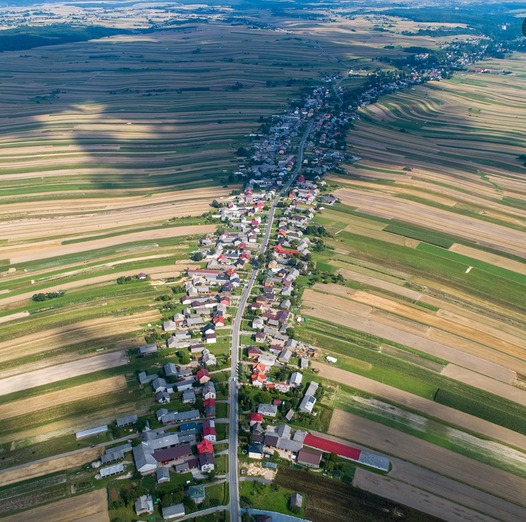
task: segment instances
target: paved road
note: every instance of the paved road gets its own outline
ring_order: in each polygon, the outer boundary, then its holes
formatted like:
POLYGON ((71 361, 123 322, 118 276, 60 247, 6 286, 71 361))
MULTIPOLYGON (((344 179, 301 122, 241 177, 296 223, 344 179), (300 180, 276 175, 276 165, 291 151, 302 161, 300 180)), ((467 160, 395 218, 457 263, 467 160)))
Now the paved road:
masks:
MULTIPOLYGON (((230 486, 230 521, 239 522, 241 515, 240 511, 239 492, 238 461, 238 432, 239 428, 238 415, 238 395, 237 372, 239 361, 239 354, 241 323, 245 308, 251 293, 258 272, 255 268, 250 275, 240 300, 232 330, 231 363, 231 377, 229 383, 230 390, 229 399, 230 405, 229 426, 229 463, 228 478, 230 486)), ((303 160, 304 147, 314 122, 310 121, 299 144, 296 165, 289 180, 274 200, 270 208, 264 237, 260 249, 261 255, 266 251, 270 238, 275 211, 281 198, 288 190, 300 171, 303 160)))

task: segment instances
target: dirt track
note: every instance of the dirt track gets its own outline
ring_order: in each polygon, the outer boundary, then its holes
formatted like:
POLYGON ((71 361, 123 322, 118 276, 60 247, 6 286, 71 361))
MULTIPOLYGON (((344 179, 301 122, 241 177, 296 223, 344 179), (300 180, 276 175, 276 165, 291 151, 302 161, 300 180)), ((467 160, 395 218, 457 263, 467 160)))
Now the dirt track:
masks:
POLYGON ((120 351, 93 357, 50 367, 35 371, 31 373, 19 375, 0 380, 0 395, 4 395, 31 388, 94 372, 105 369, 122 365, 127 364, 128 360, 124 353, 120 351))
MULTIPOLYGON (((487 522, 497 522, 497 520, 433 494, 429 492, 393 479, 387 476, 383 476, 361 469, 357 469, 353 481, 353 486, 418 510, 450 522, 462 522, 466 521, 487 522)), ((518 522, 523 522, 519 519, 514 519, 518 522)))
POLYGON ((417 465, 476 488, 516 504, 526 507, 526 498, 523 494, 526 490, 526 480, 459 454, 406 434, 397 430, 340 410, 335 410, 330 423, 329 432, 340 437, 413 463, 417 465))
POLYGON ((21 515, 26 520, 32 520, 40 522, 109 522, 109 517, 107 507, 107 496, 105 488, 93 492, 74 497, 72 497, 26 511, 21 514, 13 515, 1 519, 6 522, 21 522, 21 515))
POLYGON ((38 410, 45 409, 99 395, 122 390, 126 388, 126 380, 124 376, 121 375, 97 381, 96 387, 93 383, 81 385, 58 391, 45 394, 30 398, 12 402, 7 404, 0 405, 0 420, 9 418, 20 415, 26 415, 38 410))
POLYGON ((330 380, 356 388, 381 398, 387 399, 400 405, 467 430, 521 449, 526 452, 526 436, 462 412, 373 380, 346 371, 333 366, 312 361, 312 367, 320 370, 319 375, 330 380))

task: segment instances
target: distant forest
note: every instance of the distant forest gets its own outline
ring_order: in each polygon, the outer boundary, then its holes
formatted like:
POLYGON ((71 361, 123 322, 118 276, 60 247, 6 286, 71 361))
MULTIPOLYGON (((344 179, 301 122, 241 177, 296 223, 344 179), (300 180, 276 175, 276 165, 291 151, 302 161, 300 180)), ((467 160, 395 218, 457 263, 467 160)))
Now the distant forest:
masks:
POLYGON ((99 26, 79 26, 67 24, 53 24, 43 27, 38 27, 22 26, 18 28, 0 31, 0 52, 8 51, 25 50, 48 45, 53 45, 90 40, 112 35, 128 33, 131 32, 124 29, 115 29, 99 26))

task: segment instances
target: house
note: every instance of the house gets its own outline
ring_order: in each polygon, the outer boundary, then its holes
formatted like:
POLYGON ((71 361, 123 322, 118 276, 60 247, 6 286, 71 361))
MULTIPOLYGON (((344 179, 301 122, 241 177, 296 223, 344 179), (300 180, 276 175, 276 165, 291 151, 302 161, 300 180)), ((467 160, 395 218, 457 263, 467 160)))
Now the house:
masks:
POLYGON ((290 385, 295 387, 299 387, 301 385, 302 381, 302 374, 299 372, 293 372, 289 380, 290 385))
POLYGON ((205 420, 202 425, 202 431, 203 439, 207 440, 213 443, 217 442, 217 436, 215 426, 215 421, 213 420, 205 420))
POLYGON ((135 511, 137 515, 148 514, 153 513, 154 509, 153 500, 151 495, 141 495, 135 503, 134 508, 135 506, 135 511))
POLYGON ((198 460, 201 471, 206 472, 211 472, 213 471, 215 467, 214 462, 214 457, 213 453, 203 453, 199 455, 198 460))
POLYGON ((215 355, 208 350, 206 349, 202 352, 203 354, 201 360, 202 364, 208 367, 213 366, 217 364, 217 360, 215 355))
POLYGON ((204 384, 202 391, 202 394, 203 400, 212 399, 216 399, 216 392, 215 385, 213 381, 210 380, 204 384))
POLYGON ((198 504, 202 503, 205 499, 205 489, 204 485, 197 485, 195 486, 190 486, 187 491, 187 496, 191 499, 197 504, 198 504))
POLYGON ((263 421, 263 417, 262 413, 251 413, 250 418, 250 425, 251 427, 258 423, 260 423, 263 421))
POLYGON ((212 320, 213 324, 217 327, 224 327, 225 325, 225 321, 223 316, 217 315, 212 318, 212 320))
POLYGON ((266 334, 262 332, 259 332, 255 334, 255 341, 258 342, 264 342, 266 337, 266 334))
POLYGON ((290 498, 289 505, 290 510, 293 511, 300 510, 303 504, 303 497, 301 494, 297 493, 293 493, 290 498))
POLYGON ((171 520, 179 518, 185 516, 185 509, 183 504, 179 503, 165 507, 162 507, 162 515, 163 519, 167 520, 171 520))
POLYGON ((258 409, 258 413, 260 413, 264 416, 274 417, 277 415, 277 411, 278 407, 276 405, 266 404, 259 404, 258 409))
POLYGON ((178 376, 178 372, 175 364, 170 362, 166 363, 163 367, 164 373, 166 377, 176 377, 178 376))
POLYGON ((278 357, 278 361, 285 364, 288 364, 292 355, 292 353, 291 351, 287 349, 283 349, 279 355, 278 357))
POLYGON ((100 458, 102 464, 106 464, 124 458, 124 453, 132 451, 132 447, 130 443, 126 443, 112 448, 106 449, 104 454, 100 458))
POLYGON ((186 319, 186 326, 190 328, 191 327, 199 326, 203 324, 204 322, 203 318, 200 316, 196 316, 198 317, 191 317, 186 319))
POLYGON ((152 455, 155 460, 163 465, 170 464, 184 460, 192 456, 192 449, 190 444, 181 444, 181 445, 164 448, 154 451, 152 455))
POLYGON ((189 459, 184 462, 180 464, 175 465, 175 471, 178 473, 183 473, 194 470, 197 470, 199 465, 198 460, 197 458, 191 458, 193 459, 189 459))
POLYGON ((216 404, 215 399, 207 399, 203 401, 204 407, 204 413, 206 418, 214 418, 216 415, 216 404))
POLYGON ((199 369, 196 375, 196 379, 200 384, 204 384, 210 381, 210 375, 208 370, 206 369, 200 368, 202 369, 199 369))
POLYGON ((300 360, 300 368, 303 369, 307 369, 308 367, 308 358, 304 357, 303 356, 300 360))
POLYGON ((155 474, 156 475, 156 479, 158 484, 164 483, 170 481, 170 471, 168 467, 158 467, 155 474))
POLYGON ((213 344, 217 342, 217 338, 216 333, 210 333, 205 335, 205 342, 208 344, 213 344))
POLYGON ((189 389, 193 388, 193 385, 195 381, 193 378, 190 378, 179 381, 174 385, 178 392, 182 392, 189 389))
POLYGON ((116 419, 116 423, 117 427, 122 427, 127 426, 133 424, 138 421, 138 417, 136 414, 132 414, 134 415, 131 415, 119 418, 116 419))
POLYGON ((202 353, 204 349, 205 349, 203 344, 195 344, 190 346, 190 353, 193 354, 198 354, 202 353))
POLYGON ((150 344, 139 347, 139 355, 142 356, 153 354, 157 352, 157 345, 155 344, 150 344))
POLYGON ((267 352, 262 352, 259 357, 258 362, 264 365, 267 369, 271 367, 275 364, 276 358, 275 356, 267 352))
POLYGON ((149 374, 149 375, 144 371, 138 373, 138 379, 140 383, 142 385, 151 383, 154 379, 158 377, 158 375, 156 374, 149 374))
POLYGON ((306 413, 312 413, 314 406, 316 402, 314 395, 318 387, 318 383, 314 382, 311 382, 308 387, 302 400, 299 407, 299 410, 306 413))
POLYGON ((248 447, 248 456, 249 458, 261 460, 263 457, 263 444, 259 443, 250 443, 248 447))
POLYGON ((322 455, 321 453, 306 448, 302 448, 298 453, 297 458, 297 463, 310 467, 315 468, 319 468, 320 466, 322 455))
POLYGON ((166 332, 171 332, 176 331, 177 327, 176 323, 174 321, 170 320, 163 322, 163 330, 166 332))
POLYGON ((184 391, 183 390, 182 399, 183 404, 192 404, 196 402, 196 398, 195 391, 192 389, 188 389, 184 391))
POLYGON ((149 276, 145 273, 141 272, 136 275, 136 279, 139 280, 146 280, 148 277, 149 276))
POLYGON ((160 391, 155 394, 155 398, 158 403, 162 404, 166 404, 170 403, 171 398, 169 393, 165 391, 160 391))
POLYGON ((258 359, 260 355, 262 352, 260 348, 256 346, 249 346, 247 350, 248 356, 251 359, 258 359))
POLYGON ((258 329, 262 329, 264 326, 264 322, 262 318, 260 317, 255 317, 252 322, 252 328, 258 330, 258 329))
POLYGON ((152 387, 154 392, 156 393, 164 391, 166 391, 167 387, 167 384, 165 379, 160 377, 156 377, 152 382, 152 387))
POLYGON ((207 439, 203 439, 197 446, 197 450, 199 454, 208 453, 212 453, 213 455, 214 450, 213 445, 211 441, 207 439))

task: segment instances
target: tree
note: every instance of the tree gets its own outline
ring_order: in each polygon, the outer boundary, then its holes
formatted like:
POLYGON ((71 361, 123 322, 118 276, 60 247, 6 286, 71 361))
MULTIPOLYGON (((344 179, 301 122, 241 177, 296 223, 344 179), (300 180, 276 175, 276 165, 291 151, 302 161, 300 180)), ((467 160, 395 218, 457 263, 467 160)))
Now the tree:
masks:
POLYGON ((176 354, 181 364, 189 364, 191 359, 190 360, 190 355, 188 352, 180 350, 181 351, 176 352, 176 354))
POLYGON ((191 258, 192 260, 198 262, 203 260, 204 258, 204 256, 202 252, 197 251, 197 252, 194 253, 191 258))

